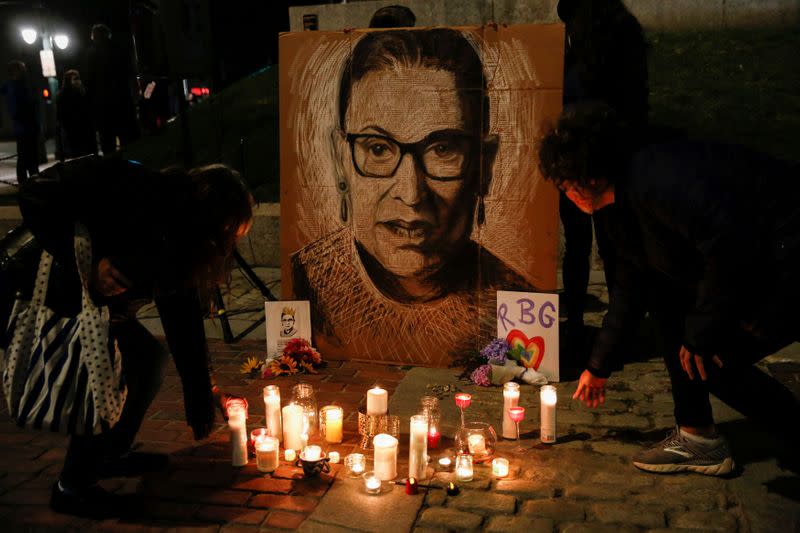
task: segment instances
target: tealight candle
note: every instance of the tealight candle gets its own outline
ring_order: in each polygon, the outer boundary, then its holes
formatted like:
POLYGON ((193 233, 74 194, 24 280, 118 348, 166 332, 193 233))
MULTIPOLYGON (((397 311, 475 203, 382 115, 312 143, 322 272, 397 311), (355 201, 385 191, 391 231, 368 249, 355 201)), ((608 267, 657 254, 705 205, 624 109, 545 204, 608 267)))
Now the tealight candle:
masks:
POLYGON ((279 457, 279 442, 277 438, 269 436, 264 436, 259 438, 256 443, 256 461, 257 469, 262 472, 272 472, 278 467, 279 457))
POLYGON ((313 446, 306 446, 304 450, 302 455, 302 459, 306 461, 316 461, 320 460, 321 456, 321 447, 312 445, 313 446))
POLYGON ((284 453, 284 457, 285 461, 290 462, 294 462, 296 459, 296 454, 295 450, 290 448, 291 449, 286 449, 284 453))
POLYGON ((336 406, 326 406, 321 411, 321 418, 323 419, 325 426, 325 432, 324 437, 326 442, 331 443, 341 443, 343 439, 343 408, 336 406))
POLYGON ((498 477, 504 477, 508 476, 509 472, 509 463, 508 459, 504 458, 495 458, 492 462, 492 472, 493 476, 498 477))
POLYGON ((348 455, 345 459, 345 465, 349 473, 353 476, 357 476, 363 474, 365 470, 366 464, 366 457, 362 454, 358 453, 354 453, 348 455))
POLYGON ((269 436, 276 437, 280 441, 283 437, 281 414, 281 399, 279 386, 273 385, 269 385, 263 388, 263 396, 265 404, 266 418, 266 424, 269 436))
POLYGON ((386 434, 380 434, 373 437, 374 457, 374 474, 382 480, 389 481, 397 477, 397 462, 398 440, 390 435, 386 434))
POLYGON ((451 468, 452 464, 452 460, 448 457, 443 457, 438 460, 438 462, 439 466, 443 469, 449 470, 451 468))
POLYGON ((468 436, 468 448, 470 453, 474 455, 481 455, 486 453, 486 445, 484 436, 479 434, 472 434, 468 436))
POLYGON ((512 382, 508 382, 504 385, 503 392, 504 401, 503 412, 502 437, 509 439, 515 439, 517 435, 516 425, 511 419, 509 415, 509 409, 518 406, 520 395, 520 389, 519 384, 512 382))
POLYGON ((460 492, 460 488, 455 483, 451 482, 449 482, 447 487, 446 490, 447 495, 451 496, 455 496, 459 494, 460 492))
POLYGON ((368 494, 376 494, 380 493, 381 489, 381 479, 373 472, 368 472, 363 475, 365 489, 368 494))
POLYGON ((473 462, 471 454, 459 454, 456 458, 456 480, 462 482, 472 481, 473 477, 473 462))
POLYGON ((340 456, 339 452, 335 451, 332 451, 328 453, 328 457, 330 461, 330 463, 336 464, 340 462, 340 456))
POLYGON ((541 409, 540 418, 540 441, 543 443, 556 443, 556 413, 557 395, 555 387, 551 385, 546 385, 541 387, 540 392, 541 409))
POLYGON ((386 415, 388 411, 388 392, 384 389, 377 386, 367 391, 367 415, 371 415, 375 416, 386 415))

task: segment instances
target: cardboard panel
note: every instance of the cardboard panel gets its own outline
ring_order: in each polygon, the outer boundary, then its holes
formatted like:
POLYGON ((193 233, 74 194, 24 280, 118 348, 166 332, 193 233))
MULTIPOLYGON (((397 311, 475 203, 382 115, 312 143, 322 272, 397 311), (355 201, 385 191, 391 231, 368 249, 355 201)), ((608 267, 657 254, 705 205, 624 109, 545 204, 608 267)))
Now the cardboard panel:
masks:
POLYGON ((280 36, 281 155, 281 250, 284 296, 310 300, 315 344, 326 356, 446 367, 453 352, 479 348, 496 334, 496 291, 556 289, 557 194, 536 172, 536 144, 544 123, 554 123, 560 111, 563 32, 561 25, 542 26, 445 28, 389 31, 307 32, 280 36))

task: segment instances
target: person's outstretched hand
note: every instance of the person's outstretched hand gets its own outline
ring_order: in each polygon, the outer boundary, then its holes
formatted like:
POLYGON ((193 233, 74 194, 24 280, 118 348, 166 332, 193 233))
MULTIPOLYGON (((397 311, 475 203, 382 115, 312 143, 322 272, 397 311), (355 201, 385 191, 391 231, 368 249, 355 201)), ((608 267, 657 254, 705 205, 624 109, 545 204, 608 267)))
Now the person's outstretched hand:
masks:
POLYGON ((116 296, 124 292, 131 286, 131 282, 127 277, 114 267, 109 259, 106 257, 100 260, 96 267, 92 283, 96 291, 103 296, 108 297, 116 296))
POLYGON ((223 418, 226 422, 228 420, 227 407, 227 402, 232 399, 237 399, 243 401, 246 411, 249 407, 246 398, 238 396, 227 394, 217 387, 216 386, 212 389, 214 398, 214 402, 216 406, 220 411, 223 418))
POLYGON ((573 399, 578 399, 583 402, 588 407, 596 408, 598 405, 602 405, 605 400, 605 386, 608 378, 595 377, 588 369, 583 371, 579 379, 577 390, 573 396, 573 399))
MULTIPOLYGON (((694 367, 696 367, 698 374, 703 381, 707 380, 707 373, 705 367, 704 357, 700 355, 692 353, 689 349, 684 346, 681 346, 679 353, 682 368, 687 374, 690 380, 695 380, 694 367)), ((722 368, 724 364, 717 354, 709 358, 717 367, 722 368)))

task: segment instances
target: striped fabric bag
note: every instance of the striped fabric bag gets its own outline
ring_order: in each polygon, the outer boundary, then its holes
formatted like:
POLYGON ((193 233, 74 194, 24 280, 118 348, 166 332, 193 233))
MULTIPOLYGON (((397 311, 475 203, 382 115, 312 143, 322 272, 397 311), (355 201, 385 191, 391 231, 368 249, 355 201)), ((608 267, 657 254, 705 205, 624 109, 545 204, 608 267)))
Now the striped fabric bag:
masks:
POLYGON ((85 228, 78 223, 75 234, 75 254, 83 287, 81 313, 75 317, 58 316, 44 304, 53 258, 46 250, 42 254, 31 301, 16 300, 8 325, 10 342, 4 357, 3 386, 10 413, 19 426, 70 434, 91 435, 107 430, 119 420, 127 393, 122 380, 121 354, 111 344, 109 338, 109 312, 107 307, 99 308, 91 300, 88 289, 88 282, 92 267, 91 241, 85 228))

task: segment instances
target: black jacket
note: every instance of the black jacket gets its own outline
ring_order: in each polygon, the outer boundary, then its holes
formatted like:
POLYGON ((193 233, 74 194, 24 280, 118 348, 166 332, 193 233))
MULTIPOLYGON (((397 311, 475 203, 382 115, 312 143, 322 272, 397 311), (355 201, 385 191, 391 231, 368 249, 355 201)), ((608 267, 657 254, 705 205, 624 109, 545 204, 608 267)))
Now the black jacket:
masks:
POLYGON ((610 306, 587 367, 597 376, 608 376, 611 363, 623 346, 626 334, 634 332, 654 286, 671 287, 672 308, 685 309, 684 345, 705 356, 724 352, 731 328, 746 327, 769 339, 791 331, 798 315, 790 304, 792 295, 797 296, 800 265, 800 188, 797 167, 750 151, 740 146, 685 141, 650 146, 635 154, 615 187, 615 203, 597 212, 603 216, 616 252, 617 268, 615 284, 609 288, 610 306))
POLYGON ((173 213, 182 200, 183 184, 179 177, 162 175, 148 170, 139 164, 121 159, 90 156, 55 165, 21 185, 19 201, 24 222, 41 246, 52 254, 55 260, 47 295, 47 304, 62 314, 75 314, 80 308, 80 286, 74 256, 74 228, 76 220, 83 223, 91 234, 94 264, 105 257, 133 283, 123 295, 109 298, 93 295, 97 303, 109 305, 113 321, 133 319, 137 310, 147 302, 155 300, 169 347, 182 381, 188 422, 193 427, 213 416, 208 350, 203 325, 203 311, 196 288, 187 283, 177 251, 180 225, 173 213))

